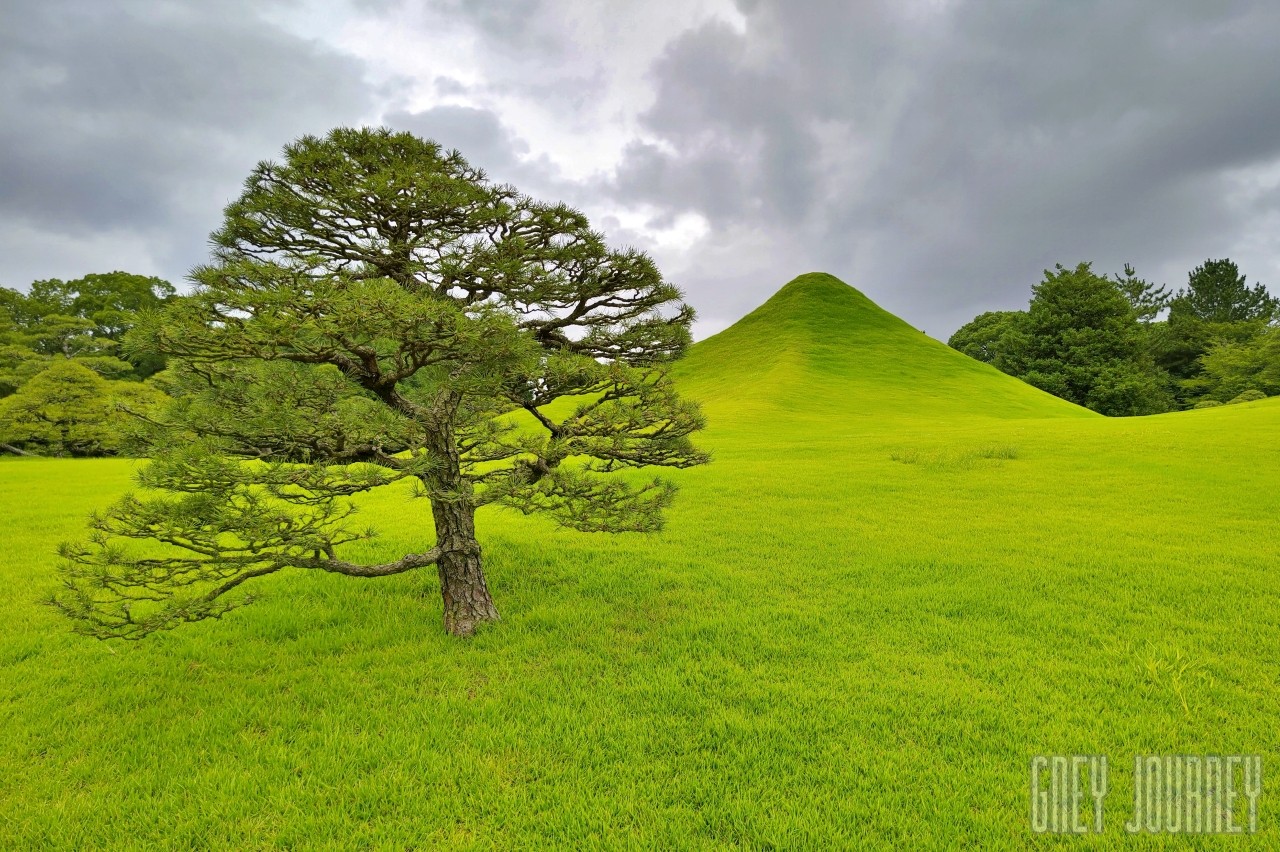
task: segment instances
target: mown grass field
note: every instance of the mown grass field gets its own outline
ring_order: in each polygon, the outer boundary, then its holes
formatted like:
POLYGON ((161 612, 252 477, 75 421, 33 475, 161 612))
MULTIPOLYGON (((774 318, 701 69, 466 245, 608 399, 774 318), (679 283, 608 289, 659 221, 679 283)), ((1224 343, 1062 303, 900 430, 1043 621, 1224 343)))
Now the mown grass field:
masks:
MULTIPOLYGON (((828 276, 802 276, 737 326, 696 346, 677 372, 685 392, 704 403, 714 464, 676 474, 683 489, 662 535, 603 537, 557 531, 544 521, 486 509, 479 520, 491 584, 504 622, 466 642, 443 635, 435 576, 427 571, 374 581, 296 573, 259 584, 267 599, 215 621, 125 645, 78 638, 37 599, 55 583, 53 547, 80 534, 85 514, 129 488, 133 461, 3 460, 0 472, 0 849, 767 849, 1280 848, 1280 810, 1268 776, 1257 836, 1241 838, 1131 838, 1122 831, 1133 796, 1127 767, 1135 753, 1263 753, 1269 761, 1280 751, 1280 488, 1280 399, 1145 418, 1105 419, 1037 391, 932 341, 828 276), (1113 762, 1106 835, 1084 838, 1033 837, 1028 824, 1027 764, 1033 753, 1107 753, 1113 762)), ((383 536, 352 555, 387 559, 431 541, 429 507, 397 491, 370 496, 364 508, 383 536)))

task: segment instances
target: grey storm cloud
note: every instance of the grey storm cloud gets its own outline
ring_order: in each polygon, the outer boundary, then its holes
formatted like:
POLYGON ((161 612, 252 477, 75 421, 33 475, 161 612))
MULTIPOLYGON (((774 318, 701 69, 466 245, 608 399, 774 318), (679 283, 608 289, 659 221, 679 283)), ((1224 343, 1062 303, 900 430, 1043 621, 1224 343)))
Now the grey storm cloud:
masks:
MULTIPOLYGON (((1179 274, 1201 259, 1231 252, 1248 220, 1278 209, 1273 191, 1259 209, 1231 210, 1229 173, 1280 157, 1280 8, 1273 4, 1108 3, 938 4, 743 3, 746 31, 713 21, 678 38, 654 66, 658 95, 643 119, 654 140, 632 145, 613 185, 620 197, 697 212, 728 237, 744 228, 779 248, 776 256, 835 272, 907 318, 947 332, 982 310, 1021 305, 1046 265, 1091 260, 1104 272, 1131 261, 1148 274, 1180 285, 1179 274)), ((726 278, 713 267, 697 270, 700 288, 750 293, 733 307, 740 312, 780 282, 757 282, 749 270, 726 278)), ((1273 256, 1253 258, 1261 276, 1280 271, 1273 256)))
POLYGON ((419 112, 397 111, 384 116, 384 123, 390 127, 437 141, 446 148, 459 150, 464 153, 470 163, 490 171, 506 172, 517 168, 522 154, 527 153, 529 146, 510 131, 493 111, 461 106, 441 106, 419 112))
POLYGON ((236 0, 190 3, 149 0, 10 1, 0 9, 0 247, 10 258, 2 284, 104 267, 92 252, 125 245, 117 255, 175 277, 203 258, 205 237, 253 164, 299 135, 341 124, 379 122, 436 139, 526 192, 595 210, 610 239, 650 247, 713 329, 739 318, 795 274, 820 268, 841 277, 939 338, 981 311, 1022 306, 1044 267, 1087 260, 1108 273, 1131 261, 1146 277, 1179 286, 1189 268, 1208 257, 1232 256, 1251 278, 1280 291, 1280 10, 1276 3, 1081 2, 999 3, 923 0, 848 3, 811 0, 738 0, 738 20, 707 18, 668 38, 649 64, 646 101, 627 105, 638 131, 615 165, 594 176, 568 180, 545 149, 534 150, 514 98, 573 135, 602 117, 593 107, 610 91, 610 52, 587 57, 572 25, 587 9, 575 0, 502 2, 347 0, 349 10, 421 28, 424 57, 439 21, 474 40, 477 66, 464 84, 442 70, 417 81, 437 105, 416 107, 368 82, 362 59, 296 36, 264 20, 263 10, 304 8, 236 0), (665 243, 607 213, 639 209, 659 231, 693 214, 706 224, 699 238, 665 243))
MULTIPOLYGON (((0 244, 10 259, 1 282, 12 287, 46 275, 77 275, 102 267, 91 254, 95 235, 109 234, 143 253, 134 262, 177 279, 204 256, 204 240, 253 164, 303 132, 323 132, 337 122, 359 120, 369 101, 359 62, 265 25, 257 15, 269 4, 212 0, 199 3, 9 0, 0 13, 0 244)), ((111 262, 129 262, 128 253, 111 262)))
POLYGON ((546 156, 530 157, 530 146, 492 110, 452 105, 444 105, 416 112, 400 110, 384 113, 380 120, 381 124, 397 131, 406 131, 437 142, 446 149, 455 149, 462 153, 469 163, 482 169, 491 181, 513 185, 521 192, 545 201, 562 202, 582 206, 600 198, 603 192, 596 183, 573 182, 564 178, 557 167, 546 156))
POLYGON ((390 128, 434 140, 445 148, 459 150, 472 165, 482 168, 492 181, 516 184, 523 192, 541 195, 553 187, 574 190, 555 180, 556 168, 544 158, 528 158, 529 146, 491 110, 452 105, 444 105, 417 112, 397 111, 384 114, 380 122, 390 128))

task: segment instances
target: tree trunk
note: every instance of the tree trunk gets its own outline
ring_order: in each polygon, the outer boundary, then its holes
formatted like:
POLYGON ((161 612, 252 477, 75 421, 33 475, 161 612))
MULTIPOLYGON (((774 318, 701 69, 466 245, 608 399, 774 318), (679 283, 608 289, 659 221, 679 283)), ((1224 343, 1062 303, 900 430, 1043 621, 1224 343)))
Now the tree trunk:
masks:
POLYGON ((476 539, 471 485, 462 474, 461 460, 450 419, 461 398, 454 393, 442 400, 442 411, 446 412, 427 433, 429 448, 439 464, 433 473, 429 487, 438 547, 442 550, 437 563, 443 601, 443 618, 446 631, 454 635, 470 636, 480 622, 499 620, 499 616, 489 592, 483 570, 480 545, 476 539))
POLYGON ((432 506, 438 545, 442 551, 437 563, 443 601, 443 618, 446 631, 454 635, 470 636, 480 622, 499 620, 499 616, 488 589, 482 566, 481 549, 475 537, 474 524, 474 509, 469 503, 432 499, 432 506))

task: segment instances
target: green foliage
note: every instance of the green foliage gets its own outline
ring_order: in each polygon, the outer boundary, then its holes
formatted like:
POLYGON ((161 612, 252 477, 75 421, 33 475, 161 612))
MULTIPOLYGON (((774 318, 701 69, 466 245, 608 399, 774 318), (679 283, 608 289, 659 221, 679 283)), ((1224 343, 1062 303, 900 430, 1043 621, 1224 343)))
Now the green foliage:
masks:
POLYGON ((1240 339, 1217 339, 1198 360, 1202 371, 1184 384, 1196 396, 1226 402, 1249 390, 1258 391, 1268 396, 1280 395, 1280 327, 1271 326, 1260 330, 1254 335, 1240 339))
POLYGON ((985 312, 954 333, 948 342, 951 347, 975 359, 1002 369, 1005 362, 1005 355, 1009 352, 1026 316, 1024 311, 985 312))
POLYGON ((948 342, 952 347, 1062 397, 1111 415, 1148 414, 1193 405, 1210 393, 1220 402, 1231 396, 1230 388, 1249 386, 1249 376, 1264 370, 1252 343, 1277 313, 1277 303, 1260 284, 1250 288, 1232 260, 1208 260, 1190 273, 1188 287, 1174 295, 1140 278, 1130 264, 1112 279, 1094 275, 1085 263, 1070 271, 1058 266, 1037 289, 1030 311, 984 313, 957 331, 948 342), (1213 357, 1215 374, 1204 375, 1205 355, 1212 349, 1222 349, 1213 357), (1167 308, 1167 319, 1158 317, 1167 308))
POLYGON ((1069 270, 1059 264, 1054 271, 1045 270, 1045 279, 1035 287, 1028 312, 985 313, 961 329, 951 338, 950 345, 1050 393, 1111 417, 1157 413, 1168 410, 1172 402, 1149 351, 1147 333, 1139 318, 1153 318, 1163 305, 1164 293, 1138 278, 1131 267, 1126 266, 1125 277, 1114 280, 1095 274, 1087 262, 1069 270))
POLYGON ((1188 286, 1171 299, 1168 320, 1153 330, 1152 347, 1157 364, 1168 373, 1181 406, 1191 406, 1208 394, 1214 394, 1219 402, 1229 398, 1219 394, 1217 389, 1220 379, 1203 374, 1205 356, 1216 347, 1247 347, 1277 313, 1277 301, 1260 285, 1249 288, 1234 262, 1222 259, 1206 261, 1189 274, 1188 286))
POLYGON ((117 357, 120 337, 131 328, 140 312, 155 309, 175 295, 173 287, 160 279, 115 272, 89 275, 71 282, 52 279, 34 282, 27 294, 0 287, 0 413, 1 442, 28 452, 79 455, 112 454, 123 450, 132 432, 123 419, 121 406, 154 407, 158 392, 135 384, 163 366, 163 360, 146 356, 132 363, 117 357))
POLYGON ((139 474, 139 485, 168 495, 161 499, 142 499, 130 493, 108 511, 93 514, 91 545, 64 544, 59 553, 66 561, 64 590, 54 599, 59 609, 77 620, 80 632, 100 637, 138 638, 182 623, 218 617, 253 600, 252 594, 232 598, 227 594, 247 580, 273 572, 281 563, 295 567, 316 567, 321 555, 332 556, 336 547, 372 537, 373 532, 348 530, 341 523, 356 514, 353 506, 336 503, 334 494, 349 495, 395 482, 400 478, 370 465, 351 465, 337 477, 325 466, 272 463, 247 465, 225 455, 215 439, 203 439, 168 448, 139 474), (140 559, 129 559, 115 542, 123 540, 152 541, 180 554, 167 558, 155 551, 140 559))
MULTIPOLYGON (((406 572, 369 586, 318 570, 292 570, 253 581, 258 602, 215 621, 129 645, 81 642, 52 611, 32 604, 59 585, 50 542, 79 535, 85 513, 136 487, 131 460, 0 459, 5 516, 0 526, 0 756, 0 848, 19 850, 286 849, 611 850, 1160 848, 1126 835, 1133 753, 1280 753, 1280 698, 1273 686, 1280 635, 1280 490, 1280 400, 1144 418, 1103 419, 933 341, 827 275, 799 279, 746 320, 695 346, 671 369, 679 392, 703 405, 716 464, 670 472, 681 491, 661 535, 590 536, 565 533, 547 518, 482 507, 478 532, 504 623, 464 644, 440 633, 439 579, 430 571, 406 572), (1027 756, 1045 750, 1112 755, 1105 835, 1036 843, 1027 824, 1027 756), (922 458, 1008 446, 1018 458, 963 466, 896 463, 891 453, 910 446, 922 458)), ((406 480, 352 498, 379 537, 345 544, 353 561, 378 564, 413 550, 430 531, 406 480)), ((1277 848, 1280 834, 1264 792, 1259 834, 1240 848, 1277 848)))
POLYGON ((146 353, 129 362, 118 357, 120 340, 135 324, 140 314, 157 310, 176 296, 172 285, 160 279, 117 272, 90 275, 71 281, 50 279, 33 282, 27 294, 0 287, 0 398, 14 392, 56 356, 76 360, 108 380, 142 380, 164 368, 163 360, 146 353))
POLYGON ((52 315, 78 317, 92 322, 94 335, 119 340, 134 324, 139 313, 157 310, 176 295, 175 287, 162 279, 116 271, 108 273, 95 273, 70 281, 50 279, 33 282, 26 297, 28 321, 33 323, 46 316, 52 315))
POLYGON ((543 204, 489 181, 458 154, 404 132, 339 128, 324 138, 305 137, 285 148, 283 163, 261 162, 213 236, 214 260, 193 272, 196 290, 159 313, 143 315, 124 341, 130 354, 169 359, 173 406, 150 424, 157 476, 153 495, 128 498, 104 514, 91 544, 68 549, 67 593, 54 601, 90 635, 133 637, 226 611, 222 596, 246 580, 294 566, 372 577, 439 562, 444 588, 446 629, 469 634, 477 622, 496 618, 480 568, 472 516, 489 504, 546 514, 573 530, 620 532, 658 530, 676 489, 669 482, 618 475, 634 468, 696 466, 708 458, 688 438, 704 424, 697 407, 679 398, 665 370, 687 348, 693 312, 643 252, 610 250, 581 213, 564 206, 543 204), (381 565, 355 565, 334 551, 364 538, 351 531, 350 497, 402 479, 414 480, 435 521, 436 546, 381 565), (186 552, 158 558, 114 543, 119 537, 145 539, 150 537, 186 552), (283 464, 312 472, 297 494, 274 490, 283 464), (230 458, 257 462, 213 478, 208 469, 229 470, 230 458), (206 518, 226 519, 206 530, 206 518), (255 502, 261 489, 274 499, 255 502))
POLYGON ((53 360, 51 356, 42 355, 28 347, 9 343, 0 343, 0 400, 15 392, 34 376, 48 367, 53 360))
POLYGON ((1167 410, 1168 405, 1131 303, 1108 277, 1096 275, 1085 262, 1070 270, 1058 265, 1055 271, 1046 271, 1044 281, 1035 286, 1026 321, 1021 328, 1007 360, 1011 372, 1034 386, 1109 416, 1149 414, 1167 410))
POLYGON ((1123 273, 1113 277, 1117 287, 1129 302, 1136 316, 1142 322, 1151 324, 1163 310, 1169 307, 1173 297, 1164 286, 1157 286, 1138 277, 1134 268, 1126 263, 1123 273))
POLYGON ((15 446, 33 454, 88 456, 115 454, 123 448, 134 425, 128 411, 143 414, 155 408, 164 398, 158 390, 139 383, 107 381, 77 361, 56 358, 51 365, 37 373, 14 394, 0 401, 0 443, 15 446))
POLYGON ((1171 314, 1167 322, 1157 324, 1153 329, 1152 342, 1153 353, 1158 365, 1167 372, 1182 405, 1192 404, 1213 386, 1214 382, 1203 376, 1203 358, 1212 349, 1220 345, 1248 346, 1267 326, 1263 320, 1232 322, 1211 322, 1189 314, 1171 314))
POLYGON ((1196 267, 1189 275, 1188 286, 1177 294, 1170 304, 1171 316, 1191 316, 1210 323, 1234 323, 1260 320, 1265 322, 1275 316, 1280 305, 1260 283, 1251 288, 1246 286, 1246 276, 1240 274, 1237 265, 1229 259, 1210 260, 1196 267))
POLYGON ((1237 404, 1249 402, 1254 402, 1266 399, 1268 395, 1263 392, 1255 389, 1250 389, 1241 393, 1225 404, 1237 404))

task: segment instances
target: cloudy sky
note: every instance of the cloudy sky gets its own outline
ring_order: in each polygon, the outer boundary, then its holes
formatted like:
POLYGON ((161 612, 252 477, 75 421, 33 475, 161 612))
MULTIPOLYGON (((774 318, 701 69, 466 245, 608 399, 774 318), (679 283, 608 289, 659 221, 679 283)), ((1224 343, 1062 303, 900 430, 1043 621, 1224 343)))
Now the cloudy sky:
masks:
POLYGON ((1023 307, 1044 266, 1090 260, 1103 272, 1131 263, 1147 278, 1180 287, 1191 267, 1209 257, 1232 257, 1249 277, 1280 293, 1280 9, 1276 2, 963 2, 959 0, 593 0, 3 0, 0 23, 0 286, 119 268, 180 280, 206 253, 206 238, 253 165, 295 137, 339 125, 384 124, 435 138, 532 195, 579 205, 614 242, 648 249, 700 312, 699 337, 726 327, 802 271, 830 271, 940 339, 980 311, 1023 307))

